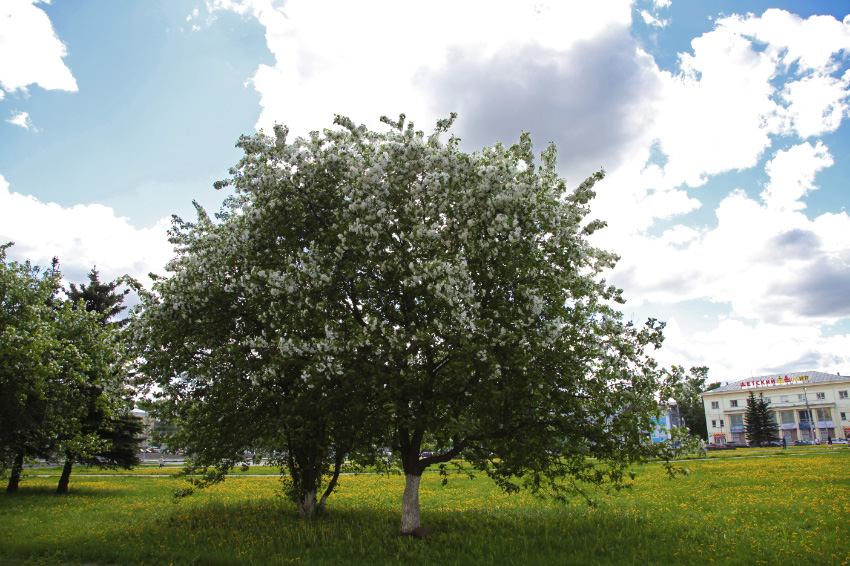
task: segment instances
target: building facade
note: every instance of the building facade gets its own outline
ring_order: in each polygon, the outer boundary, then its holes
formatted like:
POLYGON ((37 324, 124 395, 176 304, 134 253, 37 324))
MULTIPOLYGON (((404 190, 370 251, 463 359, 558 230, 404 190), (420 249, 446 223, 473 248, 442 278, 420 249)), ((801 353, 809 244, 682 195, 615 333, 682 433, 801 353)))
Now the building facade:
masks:
POLYGON ((769 402, 779 429, 779 437, 790 443, 800 440, 826 442, 828 438, 850 438, 850 377, 814 371, 771 375, 731 382, 717 389, 705 392, 700 395, 704 404, 709 443, 718 444, 730 442, 747 444, 744 417, 747 410, 747 400, 751 391, 758 398, 760 394, 769 402))

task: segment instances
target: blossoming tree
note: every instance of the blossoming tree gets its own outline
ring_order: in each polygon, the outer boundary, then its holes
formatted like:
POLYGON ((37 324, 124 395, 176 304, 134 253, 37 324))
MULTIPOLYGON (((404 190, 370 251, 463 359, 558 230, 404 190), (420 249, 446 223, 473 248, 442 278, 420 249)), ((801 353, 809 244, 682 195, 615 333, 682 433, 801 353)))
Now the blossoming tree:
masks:
POLYGON ((386 132, 375 132, 339 116, 335 122, 340 128, 289 141, 286 127, 239 140, 245 155, 222 185, 236 189, 213 222, 202 210, 197 224, 176 221, 173 236, 180 255, 168 266, 174 275, 158 282, 144 313, 140 343, 149 341, 146 372, 194 419, 212 405, 217 415, 204 421, 203 434, 223 425, 234 412, 253 411, 258 425, 270 415, 302 425, 292 441, 326 447, 343 438, 342 446, 391 446, 407 478, 402 500, 401 532, 412 533, 420 527, 418 488, 422 473, 431 466, 444 467, 462 454, 467 465, 482 470, 508 491, 524 488, 561 499, 588 484, 622 486, 629 482, 628 466, 653 454, 645 440, 663 377, 644 349, 661 344, 661 325, 651 321, 641 329, 625 323, 611 305, 621 301, 620 291, 606 284, 599 273, 615 264, 616 256, 591 246, 586 238, 604 224, 587 218, 599 172, 570 191, 556 172, 556 148, 550 145, 536 165, 527 134, 513 147, 499 145, 471 154, 460 151, 457 138, 444 139, 454 115, 428 136, 400 117, 386 132), (237 406, 209 402, 224 385, 245 390, 237 406))

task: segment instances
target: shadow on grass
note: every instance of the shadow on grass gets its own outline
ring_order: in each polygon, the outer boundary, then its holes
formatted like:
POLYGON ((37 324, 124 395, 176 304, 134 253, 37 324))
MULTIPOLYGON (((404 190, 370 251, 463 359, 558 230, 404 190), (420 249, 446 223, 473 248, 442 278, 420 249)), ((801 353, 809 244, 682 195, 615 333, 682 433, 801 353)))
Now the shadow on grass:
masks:
POLYGON ((68 494, 56 494, 57 485, 53 484, 43 485, 32 485, 22 484, 16 493, 7 493, 3 490, 0 502, 27 499, 39 499, 38 503, 48 506, 53 502, 64 502, 71 498, 101 499, 112 498, 123 495, 130 490, 121 488, 101 489, 89 489, 85 485, 77 486, 71 483, 68 494))
POLYGON ((422 511, 422 522, 434 533, 426 541, 398 535, 399 509, 394 506, 331 506, 323 516, 306 521, 299 518, 294 505, 282 499, 263 499, 229 503, 216 502, 168 507, 138 516, 130 524, 98 523, 80 529, 56 542, 18 543, 15 554, 19 556, 62 556, 65 562, 200 564, 282 564, 296 561, 300 564, 522 564, 550 563, 569 564, 639 564, 654 563, 674 557, 667 550, 682 544, 683 530, 661 528, 636 515, 619 515, 613 512, 573 507, 529 508, 520 513, 494 511, 483 509, 422 511))

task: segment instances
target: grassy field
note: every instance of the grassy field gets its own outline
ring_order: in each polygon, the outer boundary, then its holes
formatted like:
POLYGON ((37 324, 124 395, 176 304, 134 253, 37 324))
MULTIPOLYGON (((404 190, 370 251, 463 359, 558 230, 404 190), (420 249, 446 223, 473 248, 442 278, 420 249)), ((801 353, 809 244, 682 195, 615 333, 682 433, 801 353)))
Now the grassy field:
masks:
POLYGON ((599 505, 592 509, 580 500, 566 506, 537 501, 524 494, 504 496, 486 478, 455 478, 444 488, 436 474, 425 474, 421 485, 422 522, 435 533, 426 541, 396 536, 403 478, 368 475, 343 477, 340 491, 331 497, 328 515, 311 522, 299 521, 294 506, 279 496, 279 481, 272 477, 233 477, 222 485, 175 502, 171 495, 184 481, 166 477, 98 477, 74 474, 69 497, 52 495, 57 478, 25 477, 19 495, 0 497, 0 565, 37 564, 507 564, 805 564, 850 565, 850 449, 823 449, 738 451, 687 462, 691 475, 667 481, 660 464, 641 467, 633 490, 598 497, 599 505))

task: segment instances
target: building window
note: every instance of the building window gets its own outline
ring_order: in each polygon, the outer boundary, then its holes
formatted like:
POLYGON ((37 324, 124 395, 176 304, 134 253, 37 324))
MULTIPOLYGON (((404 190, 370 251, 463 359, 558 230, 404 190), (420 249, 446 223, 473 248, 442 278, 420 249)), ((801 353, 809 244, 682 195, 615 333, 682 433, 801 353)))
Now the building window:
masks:
POLYGON ((791 424, 795 423, 795 416, 793 411, 784 411, 779 413, 780 419, 781 424, 791 424))
MULTIPOLYGON (((712 420, 712 428, 717 428, 717 424, 716 420, 712 420)), ((842 412, 842 419, 844 414, 842 412)))
POLYGON ((780 402, 785 403, 789 402, 789 398, 787 395, 783 395, 781 396, 780 397, 780 402))
POLYGON ((720 423, 720 428, 722 429, 724 426, 724 422, 721 418, 720 423))
POLYGON ((733 415, 730 415, 730 425, 733 426, 743 426, 744 424, 744 415, 742 414, 737 414, 733 415))
POLYGON ((830 409, 826 408, 827 409, 817 409, 817 421, 827 421, 831 420, 831 413, 830 409))
POLYGON ((799 413, 799 419, 801 423, 809 423, 811 420, 809 412, 805 410, 801 410, 797 413, 799 413))
POLYGON ((719 401, 712 401, 711 404, 711 409, 719 409, 719 401))
POLYGON ((848 391, 844 390, 845 391, 839 391, 839 399, 847 399, 848 397, 848 391))
POLYGON ((765 397, 764 399, 767 404, 770 404, 771 402, 771 397, 765 397))
POLYGON ((798 394, 798 401, 804 401, 805 399, 804 395, 802 394, 798 394))
POLYGON ((738 407, 738 400, 730 400, 730 407, 738 407))
POLYGON ((846 414, 845 412, 841 412, 840 415, 842 421, 848 420, 847 419, 846 414))
POLYGON ((821 392, 817 392, 819 393, 816 393, 816 399, 821 400, 825 400, 825 393, 821 392))

